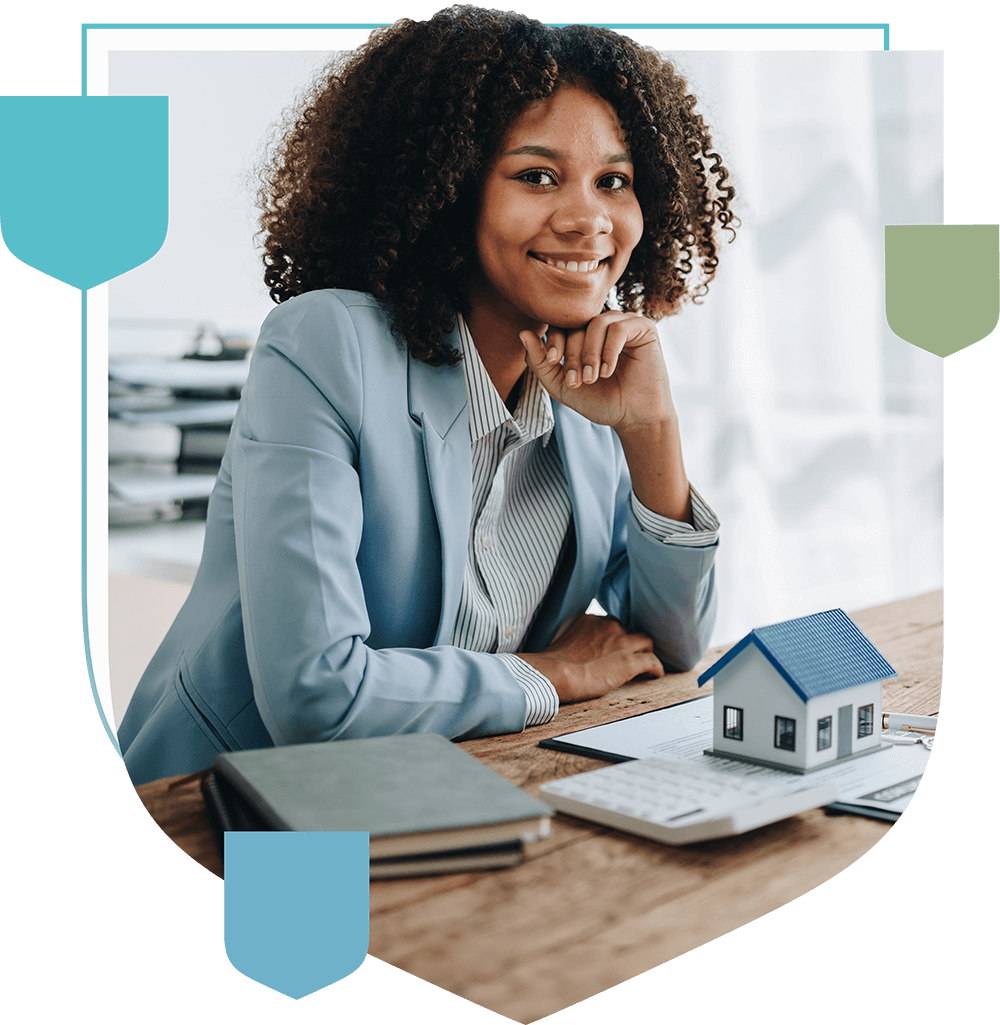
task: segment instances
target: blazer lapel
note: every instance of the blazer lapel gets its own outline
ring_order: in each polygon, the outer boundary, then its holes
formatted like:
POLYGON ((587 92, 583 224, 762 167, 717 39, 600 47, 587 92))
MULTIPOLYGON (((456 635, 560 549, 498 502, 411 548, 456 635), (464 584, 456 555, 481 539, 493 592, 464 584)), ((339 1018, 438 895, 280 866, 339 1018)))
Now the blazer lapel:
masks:
POLYGON ((555 632, 567 618, 585 611, 596 594, 610 557, 618 480, 614 446, 609 434, 554 401, 555 433, 568 485, 572 509, 575 550, 567 554, 573 565, 563 586, 556 587, 541 609, 531 637, 532 644, 540 648, 547 646, 555 632))
POLYGON ((439 530, 442 563, 441 612, 434 644, 448 644, 456 621, 467 558, 471 518, 472 489, 471 442, 468 426, 467 397, 463 367, 433 367, 409 356, 408 365, 409 413, 422 427, 425 460, 432 499, 439 530))
MULTIPOLYGON (((434 367, 410 357, 408 361, 409 414, 421 424, 428 479, 439 531, 442 564, 441 611, 434 644, 450 644, 462 590, 467 559, 472 510, 472 472, 467 395, 463 367, 434 367)), ((575 551, 568 554, 573 563, 564 589, 543 604, 531 638, 544 646, 564 619, 585 610, 595 595, 610 558, 619 467, 614 446, 608 434, 554 401, 555 434, 569 487, 575 537, 575 551)))

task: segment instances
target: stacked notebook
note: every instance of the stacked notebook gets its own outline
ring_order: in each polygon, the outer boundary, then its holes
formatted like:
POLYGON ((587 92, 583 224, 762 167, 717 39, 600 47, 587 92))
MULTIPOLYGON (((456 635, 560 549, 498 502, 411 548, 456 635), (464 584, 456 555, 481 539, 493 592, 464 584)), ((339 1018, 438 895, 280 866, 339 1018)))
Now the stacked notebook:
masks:
POLYGON ((434 734, 409 734, 390 737, 337 741, 220 754, 202 786, 219 830, 368 831, 372 879, 506 867, 522 861, 524 843, 548 835, 551 809, 507 781, 447 739, 434 734))

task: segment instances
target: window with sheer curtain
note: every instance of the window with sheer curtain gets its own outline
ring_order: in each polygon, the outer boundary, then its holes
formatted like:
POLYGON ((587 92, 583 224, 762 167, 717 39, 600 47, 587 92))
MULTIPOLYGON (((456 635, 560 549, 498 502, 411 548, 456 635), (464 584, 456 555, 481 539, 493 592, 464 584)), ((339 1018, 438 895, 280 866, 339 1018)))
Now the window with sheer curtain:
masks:
POLYGON ((942 58, 940 52, 688 53, 673 55, 696 95, 737 188, 740 226, 735 243, 722 246, 719 272, 704 302, 662 323, 661 331, 682 426, 688 475, 719 515, 724 528, 718 557, 719 613, 714 642, 732 641, 756 626, 839 606, 848 611, 939 588, 942 575, 942 360, 893 336, 884 317, 883 225, 942 222, 942 58))
MULTIPOLYGON (((941 426, 942 360, 895 338, 884 321, 882 225, 942 221, 942 57, 933 52, 683 52, 669 55, 686 74, 736 185, 741 223, 735 243, 722 245, 720 269, 705 301, 662 323, 661 332, 679 411, 689 477, 723 520, 718 562, 719 610, 714 642, 734 641, 756 626, 839 606, 849 611, 940 587, 942 571, 941 426)), ((112 53, 111 92, 171 96, 171 228, 158 256, 110 285, 112 317, 210 319, 224 332, 252 335, 269 310, 253 240, 255 211, 246 178, 276 117, 326 61, 323 53, 112 53), (203 250, 209 238, 210 270, 192 277, 189 254, 203 250)), ((153 352, 159 341, 118 333, 111 340, 125 352, 153 352)))

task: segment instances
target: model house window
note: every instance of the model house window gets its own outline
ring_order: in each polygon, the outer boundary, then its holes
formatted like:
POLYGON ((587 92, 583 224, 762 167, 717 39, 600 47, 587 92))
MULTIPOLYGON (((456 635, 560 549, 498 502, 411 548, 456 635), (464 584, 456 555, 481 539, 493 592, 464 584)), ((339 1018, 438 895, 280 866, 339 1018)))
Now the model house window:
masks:
POLYGON ((724 706, 724 738, 743 741, 743 709, 731 706, 724 706))
POLYGON ((832 744, 832 717, 828 716, 819 719, 817 723, 817 749, 818 751, 830 748, 832 744))
POLYGON ((874 707, 872 703, 867 705, 860 706, 858 710, 858 730, 857 734, 858 738, 871 736, 873 732, 874 714, 874 707))
POLYGON ((795 732, 796 720, 780 716, 775 716, 775 723, 774 746, 781 749, 791 751, 795 751, 795 732))

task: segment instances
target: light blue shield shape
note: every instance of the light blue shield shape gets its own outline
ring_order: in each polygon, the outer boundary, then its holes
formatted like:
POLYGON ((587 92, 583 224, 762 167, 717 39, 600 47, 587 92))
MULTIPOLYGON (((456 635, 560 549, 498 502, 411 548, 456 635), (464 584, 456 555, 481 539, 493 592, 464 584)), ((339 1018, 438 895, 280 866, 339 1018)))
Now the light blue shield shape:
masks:
POLYGON ((158 251, 166 236, 168 216, 168 118, 166 97, 128 97, 4 96, 0 98, 0 232, 9 251, 21 261, 81 290, 92 288, 142 264, 158 251))
POLYGON ((224 892, 225 948, 230 961, 238 971, 270 988, 297 999, 339 981, 354 972, 366 958, 369 939, 369 834, 365 832, 233 832, 224 833, 224 892))

